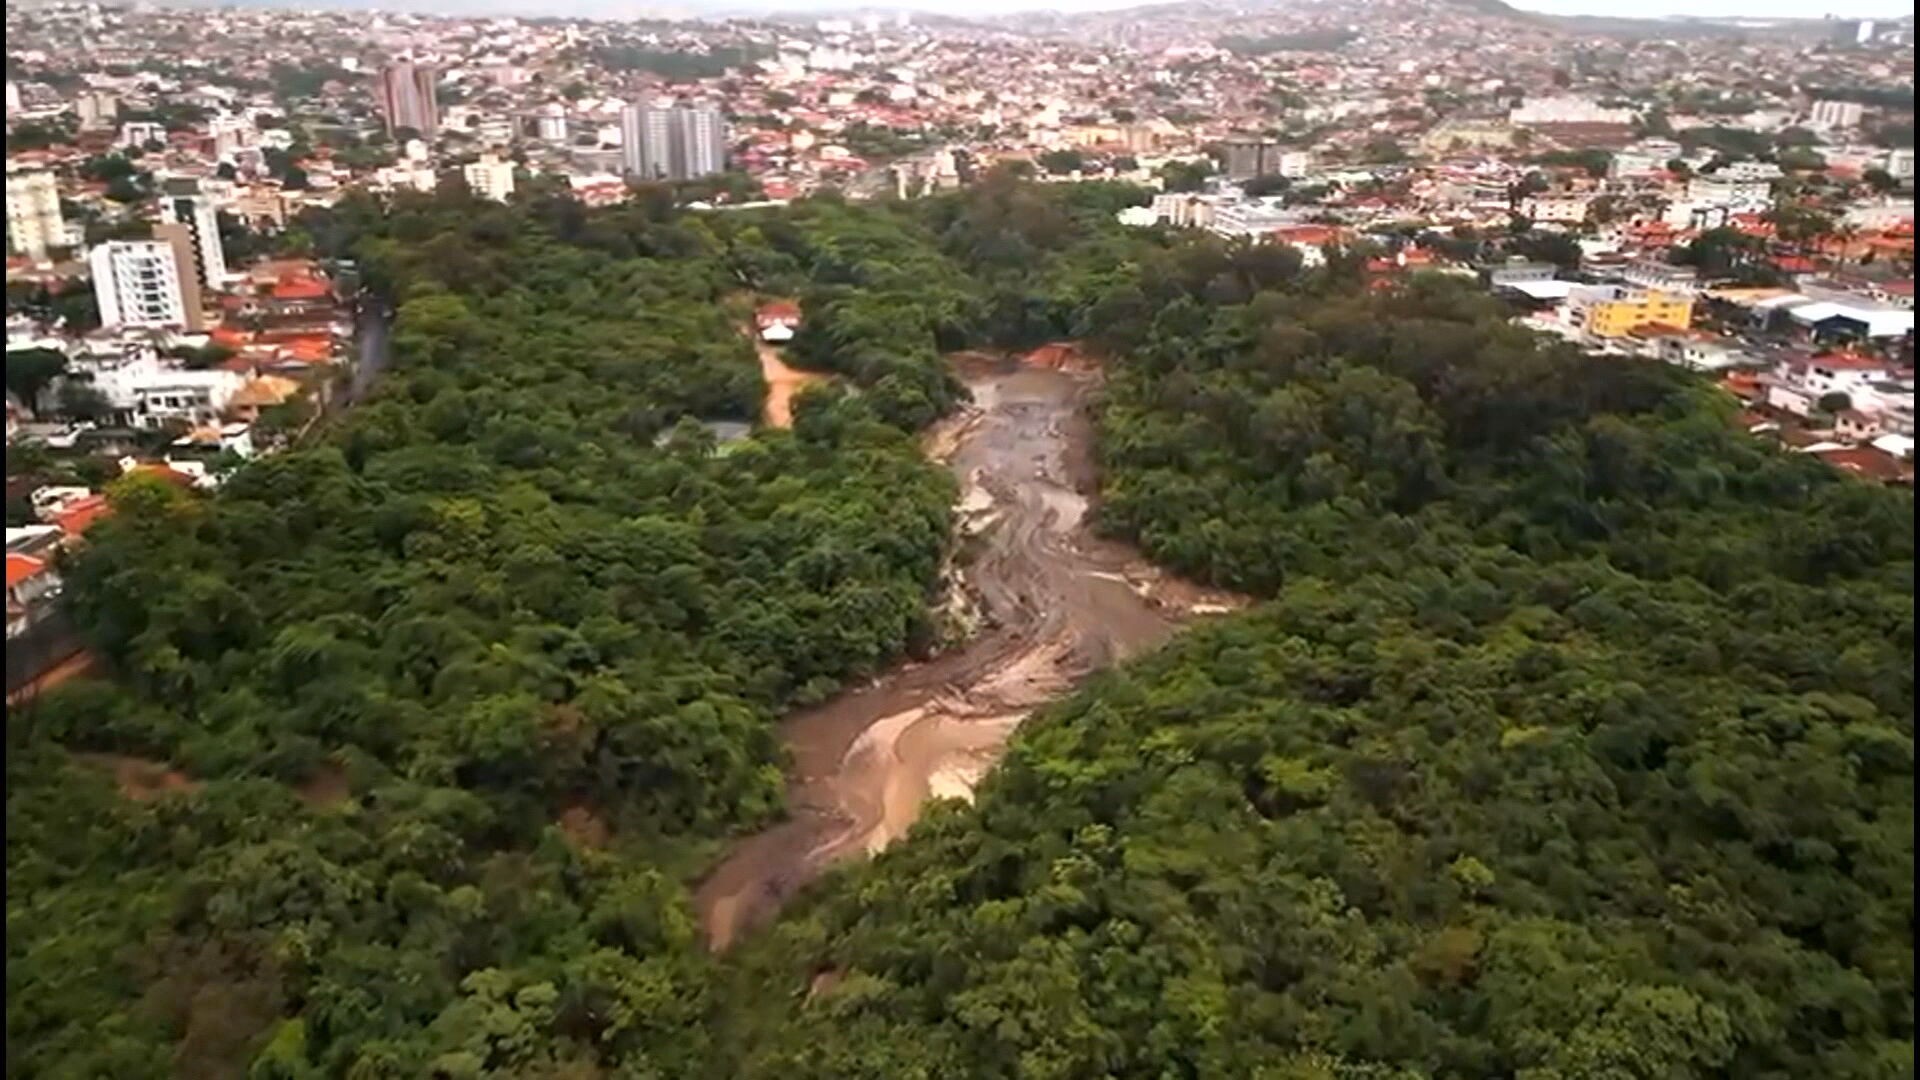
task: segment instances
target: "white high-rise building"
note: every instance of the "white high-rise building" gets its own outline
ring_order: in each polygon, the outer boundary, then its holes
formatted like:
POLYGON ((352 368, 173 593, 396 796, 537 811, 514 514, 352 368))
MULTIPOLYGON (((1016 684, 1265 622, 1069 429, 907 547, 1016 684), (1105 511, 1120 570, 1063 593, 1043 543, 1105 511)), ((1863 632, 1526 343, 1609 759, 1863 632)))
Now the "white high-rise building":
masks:
POLYGON ((1823 129, 1847 129, 1859 127, 1864 115, 1864 106, 1857 102, 1833 100, 1823 100, 1814 102, 1809 115, 1809 126, 1823 129))
POLYGON ((536 136, 542 141, 553 144, 566 144, 569 134, 569 122, 564 107, 556 103, 550 103, 540 108, 535 115, 536 136))
POLYGON ((1529 99, 1509 112, 1509 122, 1515 125, 1587 124, 1630 125, 1636 116, 1632 109, 1606 107, 1591 99, 1572 96, 1529 99))
POLYGON ((160 200, 162 221, 185 225, 190 233, 194 273, 202 288, 209 292, 218 291, 224 287, 228 272, 223 245, 218 227, 217 212, 211 200, 197 194, 168 194, 160 200))
POLYGON ((621 138, 624 170, 630 175, 646 180, 667 180, 675 178, 672 173, 672 109, 652 107, 646 100, 625 105, 621 114, 621 138))
POLYGON ((709 105, 657 107, 644 100, 626 106, 622 112, 623 163, 627 173, 648 180, 682 181, 716 174, 726 169, 727 125, 721 111, 709 105))
POLYGON ((103 326, 146 327, 185 326, 188 320, 173 246, 163 241, 121 241, 105 242, 94 247, 89 256, 95 294, 103 326))
POLYGON ((10 249, 37 263, 46 262, 49 248, 67 246, 68 230, 62 214, 57 184, 51 173, 43 170, 8 171, 6 188, 7 235, 10 249))
POLYGON ((101 91, 85 91, 75 99, 75 111, 83 130, 111 129, 118 117, 119 103, 115 95, 101 91))
POLYGON ((1276 160, 1277 172, 1282 178, 1295 179, 1306 176, 1313 166, 1314 159, 1311 152, 1294 150, 1279 153, 1276 160))
POLYGON ((251 120, 247 116, 220 115, 212 118, 208 123, 209 133, 213 140, 215 158, 223 161, 232 159, 243 149, 254 144, 256 131, 251 120))
POLYGON ((727 143, 726 121, 719 110, 708 104, 677 110, 683 145, 685 178, 690 179, 713 175, 724 171, 726 165, 727 143))
POLYGON ((491 153, 483 154, 480 160, 465 165, 462 170, 464 179, 470 191, 480 197, 505 202, 515 189, 514 162, 491 153))
POLYGON ((417 65, 410 60, 402 60, 384 66, 377 75, 375 90, 376 99, 390 133, 407 127, 426 136, 432 136, 439 128, 440 114, 437 102, 437 71, 434 67, 417 65))

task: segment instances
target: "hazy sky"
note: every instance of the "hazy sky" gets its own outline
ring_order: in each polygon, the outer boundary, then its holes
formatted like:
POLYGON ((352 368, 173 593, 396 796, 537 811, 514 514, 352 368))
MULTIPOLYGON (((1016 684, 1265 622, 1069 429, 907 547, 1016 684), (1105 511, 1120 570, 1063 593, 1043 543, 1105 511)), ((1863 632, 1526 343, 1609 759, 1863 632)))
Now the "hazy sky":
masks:
MULTIPOLYGON (((1674 15, 1818 18, 1829 13, 1852 17, 1892 17, 1913 13, 1913 0, 1815 0, 1810 4, 1802 0, 1507 0, 1517 8, 1559 14, 1600 14, 1639 17, 1674 15)), ((1156 2, 1160 0, 968 0, 964 5, 953 5, 947 0, 881 0, 877 6, 988 14, 1041 10, 1079 12, 1123 9, 1156 2)), ((855 8, 860 0, 758 0, 766 6, 783 9, 855 8)), ((756 0, 734 0, 750 7, 756 0)))
POLYGON ((1811 4, 1794 0, 1509 0, 1515 7, 1557 14, 1598 14, 1639 17, 1655 17, 1669 15, 1780 17, 1818 18, 1828 13, 1853 17, 1890 17, 1914 13, 1913 0, 1830 0, 1826 4, 1816 0, 1811 4))
MULTIPOLYGON (((1810 4, 1802 0, 1507 0, 1517 8, 1559 14, 1600 14, 1639 17, 1656 17, 1669 15, 1819 18, 1829 13, 1851 17, 1893 17, 1913 13, 1913 0, 1815 0, 1810 4)), ((971 0, 957 5, 948 0, 876 0, 879 7, 990 14, 1043 10, 1066 12, 1106 11, 1140 6, 1162 0, 971 0)), ((786 10, 857 9, 861 0, 719 0, 720 6, 761 7, 786 10)), ((696 0, 691 6, 703 6, 696 0)))

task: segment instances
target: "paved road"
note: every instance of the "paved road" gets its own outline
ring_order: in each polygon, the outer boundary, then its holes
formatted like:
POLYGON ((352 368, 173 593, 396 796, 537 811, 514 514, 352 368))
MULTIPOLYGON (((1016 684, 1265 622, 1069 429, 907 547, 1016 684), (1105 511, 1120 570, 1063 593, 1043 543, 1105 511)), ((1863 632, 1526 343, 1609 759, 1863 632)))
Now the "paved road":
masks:
POLYGON ((379 298, 368 296, 358 302, 356 316, 356 365, 342 403, 350 406, 362 398, 378 374, 385 369, 390 360, 392 310, 379 298))

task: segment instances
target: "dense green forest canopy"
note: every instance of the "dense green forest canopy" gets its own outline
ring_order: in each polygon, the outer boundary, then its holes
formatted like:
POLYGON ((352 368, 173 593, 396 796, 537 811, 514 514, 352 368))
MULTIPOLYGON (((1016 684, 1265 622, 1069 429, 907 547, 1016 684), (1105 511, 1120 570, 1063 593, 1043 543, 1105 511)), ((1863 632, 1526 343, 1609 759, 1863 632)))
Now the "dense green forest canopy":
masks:
POLYGON ((1030 722, 973 807, 941 808, 905 844, 827 884, 740 960, 729 1045, 748 1048, 735 1068, 751 1076, 1894 1077, 1912 1073, 1912 499, 1753 442, 1731 423, 1731 406, 1686 373, 1543 346, 1469 286, 1423 278, 1379 292, 1360 288, 1340 259, 1314 275, 1268 250, 1199 246, 1129 251, 1082 315, 1111 353, 1100 418, 1104 525, 1169 566, 1273 601, 1097 683, 1030 722))
POLYGON ((812 200, 783 209, 683 215, 653 196, 604 212, 546 196, 508 208, 451 197, 342 206, 302 227, 397 300, 396 367, 316 444, 247 468, 211 500, 136 481, 68 576, 75 609, 114 678, 65 689, 9 723, 9 1074, 54 1076, 867 1077, 1897 1077, 1912 1074, 1912 500, 1750 441, 1692 375, 1542 345, 1472 287, 1423 277, 1372 290, 1348 252, 1309 272, 1292 250, 1113 224, 1142 193, 1114 185, 1029 186, 998 176, 962 194, 901 205, 812 200), (1035 716, 972 806, 943 804, 886 855, 826 880, 772 929, 718 962, 701 952, 685 893, 723 837, 780 812, 773 717, 930 640, 926 601, 946 551, 949 481, 919 458, 910 433, 960 400, 942 351, 1083 337, 1109 358, 1099 415, 1102 526, 1171 568, 1263 599, 1035 716), (803 396, 795 428, 718 446, 699 420, 751 418, 762 389, 738 326, 754 293, 802 299, 798 360, 842 374, 838 389, 803 396), (181 767, 177 794, 128 800, 100 766, 110 753, 181 767))
POLYGON ((798 428, 717 447, 701 420, 755 416, 763 388, 739 320, 726 244, 695 222, 633 211, 588 219, 571 203, 511 210, 445 197, 351 223, 366 272, 395 294, 394 367, 322 442, 251 465, 209 500, 154 481, 127 481, 66 576, 71 607, 115 680, 56 694, 9 725, 9 1075, 229 1075, 262 1053, 267 1075, 464 1076, 511 1059, 515 1076, 546 1060, 692 1076, 704 1054, 705 975, 679 882, 698 868, 702 843, 778 813, 781 781, 771 719, 931 639, 926 602, 946 547, 950 481, 856 395, 810 401, 798 428), (172 763, 205 786, 191 797, 129 804, 71 751, 129 754, 172 763), (613 829, 611 851, 575 851, 554 829, 570 816, 613 829), (528 1028, 509 1054, 504 1016, 528 1028))

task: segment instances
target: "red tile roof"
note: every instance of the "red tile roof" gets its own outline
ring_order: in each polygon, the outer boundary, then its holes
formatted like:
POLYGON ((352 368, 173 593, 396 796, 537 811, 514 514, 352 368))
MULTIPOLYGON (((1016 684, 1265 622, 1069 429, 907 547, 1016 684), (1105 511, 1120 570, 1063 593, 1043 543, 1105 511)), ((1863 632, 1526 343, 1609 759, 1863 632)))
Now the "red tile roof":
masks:
POLYGON ((46 564, 44 560, 21 554, 9 553, 7 557, 7 588, 10 590, 44 571, 46 564))
POLYGON ((274 299, 281 300, 302 300, 321 299, 330 295, 330 290, 326 283, 312 278, 284 277, 273 285, 271 292, 274 299))
POLYGON ((1298 225, 1294 226, 1284 226, 1274 229, 1271 234, 1275 239, 1293 244, 1322 245, 1334 242, 1339 236, 1339 231, 1330 227, 1317 225, 1298 225))
POLYGON ((762 304, 756 311, 756 321, 763 327, 779 322, 798 322, 802 316, 801 308, 797 303, 783 299, 762 304))
POLYGON ((1852 352, 1835 352, 1811 357, 1809 362, 1832 370, 1867 371, 1894 370, 1900 366, 1894 362, 1852 352))
POLYGON ((192 488, 196 480, 190 475, 179 471, 163 463, 155 462, 143 462, 128 470, 127 475, 137 474, 151 476, 183 488, 192 488))
POLYGON ((1850 447, 1817 452, 1815 456, 1841 470, 1885 482, 1901 480, 1909 474, 1899 460, 1881 450, 1870 447, 1850 447))
POLYGON ((111 513, 110 505, 105 495, 95 494, 71 502, 54 516, 52 522, 70 537, 82 536, 97 521, 111 513))

